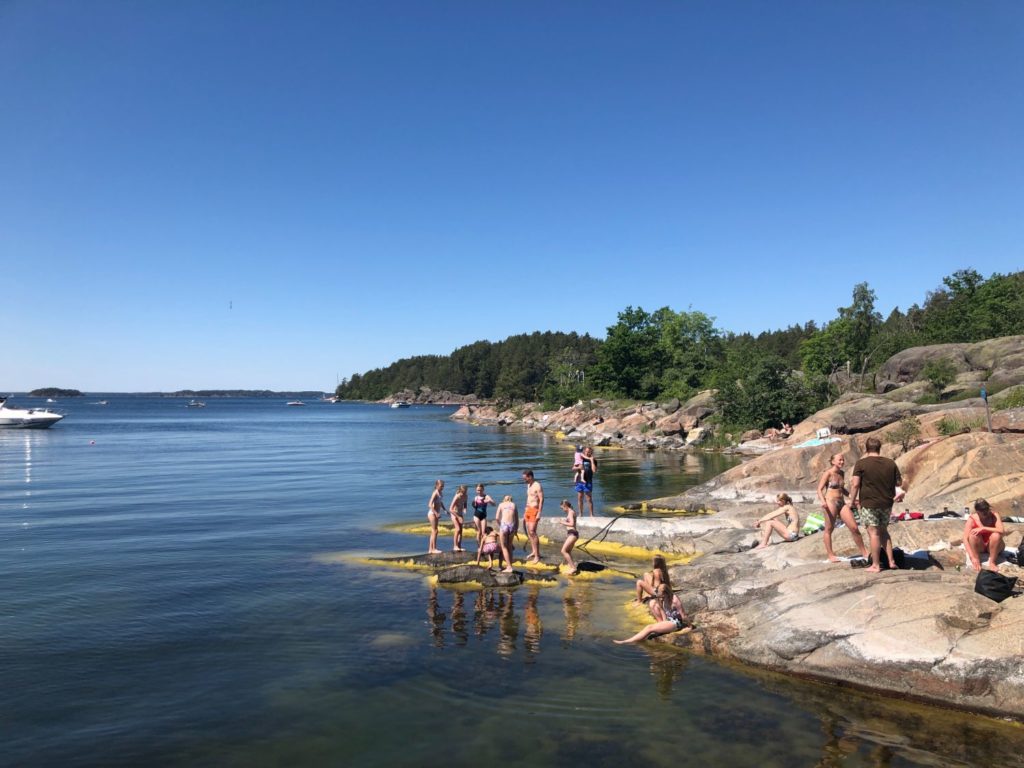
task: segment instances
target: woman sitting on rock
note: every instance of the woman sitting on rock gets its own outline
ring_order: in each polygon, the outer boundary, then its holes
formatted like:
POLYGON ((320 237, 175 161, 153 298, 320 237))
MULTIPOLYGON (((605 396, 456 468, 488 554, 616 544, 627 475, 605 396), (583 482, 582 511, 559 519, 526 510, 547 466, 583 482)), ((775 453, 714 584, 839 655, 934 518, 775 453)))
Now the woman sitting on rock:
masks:
POLYGON ((668 584, 659 584, 656 601, 658 609, 659 620, 647 625, 639 632, 633 636, 624 640, 614 640, 618 644, 623 644, 639 642, 649 638, 682 630, 689 623, 680 601, 678 597, 674 595, 668 584))
POLYGON ((798 538, 800 526, 799 514, 793 505, 791 497, 787 494, 781 492, 776 498, 779 509, 765 515, 756 522, 755 527, 761 528, 761 540, 756 549, 762 549, 769 545, 773 532, 779 533, 783 540, 791 542, 798 538), (784 515, 786 519, 786 524, 777 518, 784 515))
POLYGON ((969 516, 965 525, 963 538, 968 557, 975 570, 981 570, 981 557, 986 551, 990 557, 985 568, 992 571, 998 571, 997 559, 1005 548, 1003 523, 999 516, 993 512, 988 501, 980 497, 974 504, 974 513, 969 516))
MULTIPOLYGON (((667 566, 664 556, 656 555, 653 560, 653 566, 651 571, 645 573, 636 583, 636 603, 652 601, 657 595, 658 587, 662 584, 670 584, 667 566)), ((652 614, 655 607, 652 602, 652 614)))

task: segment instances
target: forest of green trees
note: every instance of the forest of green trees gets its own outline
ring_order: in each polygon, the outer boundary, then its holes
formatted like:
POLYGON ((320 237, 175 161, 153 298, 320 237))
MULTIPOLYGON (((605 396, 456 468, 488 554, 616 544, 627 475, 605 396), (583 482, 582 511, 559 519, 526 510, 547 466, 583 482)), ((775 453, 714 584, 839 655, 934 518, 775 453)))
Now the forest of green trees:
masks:
POLYGON ((971 268, 944 277, 941 286, 904 312, 897 307, 884 319, 875 306, 876 295, 866 282, 853 286, 850 305, 838 308, 836 317, 820 328, 813 322, 755 335, 722 332, 714 326, 714 319, 699 311, 677 312, 667 306, 650 313, 639 307, 625 307, 603 340, 573 333, 538 332, 511 337, 499 342, 478 341, 444 356, 420 356, 400 360, 385 368, 354 375, 336 388, 339 398, 376 400, 403 389, 415 390, 422 386, 503 401, 541 401, 553 407, 595 397, 647 400, 671 397, 685 398, 703 389, 716 388, 724 424, 758 428, 782 421, 797 422, 827 404, 836 392, 829 379, 838 372, 867 375, 898 351, 914 346, 952 342, 972 342, 1007 335, 1024 334, 1024 273, 994 274, 987 279, 971 268))

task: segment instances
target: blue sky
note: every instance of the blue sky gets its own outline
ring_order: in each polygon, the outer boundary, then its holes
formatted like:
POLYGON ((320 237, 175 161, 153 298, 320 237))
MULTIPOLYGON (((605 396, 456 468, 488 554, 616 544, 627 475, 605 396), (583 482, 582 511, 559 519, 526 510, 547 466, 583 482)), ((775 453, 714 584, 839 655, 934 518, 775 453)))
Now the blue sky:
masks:
POLYGON ((626 305, 702 310, 726 330, 752 332, 833 318, 860 280, 874 287, 882 312, 919 302, 954 270, 971 266, 985 275, 1022 269, 1024 154, 1024 4, 1009 2, 907 0, 804 2, 162 2, 0 1, 0 264, 2 268, 0 392, 55 385, 102 392, 219 387, 329 389, 342 377, 415 354, 444 354, 463 344, 537 330, 573 330, 601 336, 626 305))

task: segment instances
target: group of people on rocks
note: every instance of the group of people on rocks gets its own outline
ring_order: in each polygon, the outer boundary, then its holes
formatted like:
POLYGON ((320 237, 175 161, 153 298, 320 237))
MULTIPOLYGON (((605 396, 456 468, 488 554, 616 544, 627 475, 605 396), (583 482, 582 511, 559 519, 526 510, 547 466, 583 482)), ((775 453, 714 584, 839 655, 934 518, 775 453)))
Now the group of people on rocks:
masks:
MULTIPOLYGON (((872 436, 865 441, 865 454, 855 464, 849 490, 846 484, 844 456, 840 452, 831 456, 828 468, 823 472, 817 486, 817 499, 823 512, 823 543, 827 559, 832 562, 842 561, 834 552, 833 533, 840 522, 847 528, 861 557, 869 563, 866 572, 878 573, 881 569, 881 556, 884 551, 890 565, 895 563, 892 541, 888 531, 893 505, 901 501, 906 493, 901 474, 894 460, 880 455, 882 441, 872 436), (866 545, 859 526, 867 527, 868 541, 866 545)), ((980 570, 983 556, 989 554, 987 569, 998 570, 997 559, 1005 547, 1003 523, 986 499, 978 499, 966 520, 963 539, 969 560, 976 570, 980 570)), ((776 498, 777 509, 759 518, 753 525, 760 530, 758 549, 768 546, 776 533, 784 541, 796 541, 800 532, 800 517, 790 496, 781 492, 776 498)))
MULTIPOLYGON (((478 566, 485 555, 488 559, 488 568, 493 568, 495 556, 503 572, 510 572, 515 541, 519 535, 520 521, 518 508, 510 495, 505 495, 499 504, 487 493, 484 484, 478 484, 471 504, 473 511, 472 521, 476 532, 478 566), (487 524, 489 506, 496 506, 493 526, 487 524)), ((540 542, 537 530, 544 506, 544 489, 532 470, 523 470, 522 478, 526 486, 526 504, 523 514, 522 525, 530 550, 527 563, 540 563, 540 542)), ((581 514, 586 502, 592 517, 594 513, 592 494, 594 477, 598 464, 591 447, 576 446, 573 463, 573 485, 578 497, 578 507, 581 514)), ((453 528, 453 552, 464 552, 463 533, 466 512, 470 504, 467 485, 460 485, 447 509, 453 528)), ((576 575, 578 568, 572 557, 572 551, 579 537, 576 523, 579 512, 565 498, 559 505, 565 517, 558 522, 566 528, 566 537, 561 553, 571 575, 576 575)), ((428 545, 428 554, 441 554, 437 541, 440 520, 447 511, 443 499, 444 481, 437 479, 428 503, 427 518, 431 528, 428 545)))

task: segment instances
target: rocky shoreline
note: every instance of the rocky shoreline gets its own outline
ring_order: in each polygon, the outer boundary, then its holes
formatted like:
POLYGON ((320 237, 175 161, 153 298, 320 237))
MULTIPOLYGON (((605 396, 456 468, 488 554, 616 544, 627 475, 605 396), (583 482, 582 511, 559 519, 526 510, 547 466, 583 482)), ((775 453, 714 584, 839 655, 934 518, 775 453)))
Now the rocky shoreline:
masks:
MULTIPOLYGON (((890 526, 895 545, 917 556, 914 569, 889 571, 873 576, 844 563, 826 562, 820 533, 753 552, 755 519, 769 509, 776 492, 792 494, 802 515, 816 510, 815 483, 834 452, 843 452, 851 464, 861 454, 862 436, 818 446, 784 445, 736 467, 680 496, 651 500, 653 507, 669 509, 714 509, 714 513, 665 519, 586 517, 578 521, 582 543, 598 533, 604 540, 696 557, 688 564, 672 568, 673 584, 700 631, 661 639, 698 651, 784 673, 991 715, 1024 720, 1024 667, 1019 663, 1024 646, 1024 598, 996 603, 973 592, 974 578, 961 547, 964 522, 960 519, 907 521, 890 526)), ((1024 435, 981 432, 942 437, 927 435, 924 444, 896 458, 909 485, 907 508, 933 513, 947 506, 957 510, 978 496, 987 497, 1002 515, 1020 515, 1024 506, 1024 435)), ((840 528, 835 535, 837 555, 856 555, 850 535, 840 528)), ((1008 547, 1018 546, 1024 537, 1024 525, 1006 523, 1008 547)), ((561 537, 554 522, 542 519, 542 532, 557 540, 561 537)), ((1024 577, 1022 569, 1005 562, 999 569, 1007 575, 1024 577)), ((1007 411, 1006 421, 1013 424, 1024 415, 1007 411)))
MULTIPOLYGON (((657 519, 641 517, 584 517, 578 520, 582 546, 590 537, 694 558, 672 569, 673 583, 699 631, 659 638, 702 652, 784 673, 1024 722, 1024 598, 997 603, 974 593, 974 578, 962 549, 963 519, 908 521, 890 526, 895 545, 916 556, 913 569, 868 574, 845 563, 827 563, 819 534, 753 552, 754 521, 770 508, 777 493, 789 493, 803 516, 818 509, 815 488, 833 453, 844 453, 849 467, 860 457, 866 436, 878 436, 899 465, 909 492, 900 508, 932 514, 947 508, 960 511, 981 496, 988 499, 1001 516, 1024 516, 1024 407, 988 412, 984 399, 963 397, 988 382, 1008 387, 989 400, 993 405, 1019 392, 1024 376, 1024 336, 974 344, 907 349, 881 367, 874 393, 849 393, 796 426, 791 436, 744 434, 734 449, 754 457, 684 494, 647 502, 652 509, 711 511, 706 514, 657 519), (938 395, 961 400, 921 404, 927 383, 915 380, 928 360, 953 355, 958 379, 938 395), (905 417, 914 417, 920 433, 905 446, 889 438, 905 417), (831 433, 822 441, 816 437, 824 427, 831 433)), ((548 413, 534 403, 510 408, 468 401, 451 417, 472 423, 540 430, 571 442, 645 449, 692 449, 705 445, 713 433, 707 420, 715 413, 713 393, 703 392, 686 402, 619 404, 598 399, 548 413)), ((856 555, 850 536, 840 528, 834 538, 838 556, 856 555)), ((1022 544, 1024 526, 1007 522, 1007 547, 1022 544)), ((544 518, 540 533, 558 541, 565 536, 559 525, 544 518)), ((1024 577, 1018 566, 1004 562, 999 569, 1007 575, 1024 577)))
POLYGON ((703 422, 715 412, 713 391, 705 391, 684 402, 674 398, 662 403, 648 402, 622 406, 607 400, 595 399, 547 412, 540 404, 530 403, 504 408, 495 404, 481 403, 465 403, 451 418, 481 425, 512 427, 555 433, 565 440, 589 444, 600 447, 615 446, 652 450, 658 449, 677 450, 703 445, 712 434, 712 429, 703 422))

